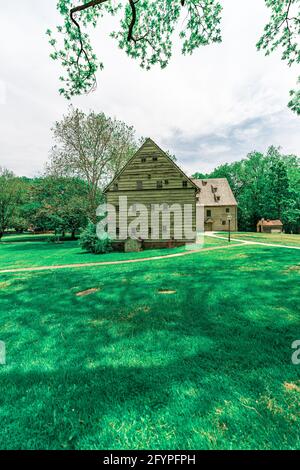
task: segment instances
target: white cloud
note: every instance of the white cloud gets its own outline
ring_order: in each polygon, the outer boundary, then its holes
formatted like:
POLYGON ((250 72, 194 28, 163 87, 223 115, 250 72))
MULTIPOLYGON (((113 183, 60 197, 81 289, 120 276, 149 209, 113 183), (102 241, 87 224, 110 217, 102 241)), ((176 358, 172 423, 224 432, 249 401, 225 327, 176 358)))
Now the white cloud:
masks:
MULTIPOLYGON (((255 45, 268 18, 268 12, 262 0, 223 0, 223 43, 198 49, 192 56, 182 57, 177 44, 171 63, 165 70, 155 68, 149 72, 141 70, 136 62, 124 55, 113 39, 108 37, 108 32, 114 29, 115 19, 103 19, 93 34, 95 47, 106 68, 98 76, 98 89, 92 94, 74 99, 74 105, 86 110, 91 109, 102 111, 125 121, 135 127, 139 135, 150 136, 177 155, 179 163, 190 173, 196 170, 207 171, 222 162, 244 157, 247 152, 255 148, 263 151, 271 144, 282 145, 284 151, 298 153, 300 144, 299 119, 286 108, 289 90, 295 86, 297 71, 281 61, 279 52, 267 58, 255 49, 255 45)), ((60 68, 48 58, 50 52, 44 30, 59 23, 54 1, 27 0, 18 6, 18 17, 15 10, 15 4, 6 5, 1 14, 0 41, 8 46, 0 51, 1 65, 0 80, 6 88, 5 101, 0 106, 1 131, 0 138, 0 165, 5 165, 19 174, 33 175, 42 169, 52 144, 50 128, 53 122, 60 119, 67 110, 68 103, 58 94, 60 68)))

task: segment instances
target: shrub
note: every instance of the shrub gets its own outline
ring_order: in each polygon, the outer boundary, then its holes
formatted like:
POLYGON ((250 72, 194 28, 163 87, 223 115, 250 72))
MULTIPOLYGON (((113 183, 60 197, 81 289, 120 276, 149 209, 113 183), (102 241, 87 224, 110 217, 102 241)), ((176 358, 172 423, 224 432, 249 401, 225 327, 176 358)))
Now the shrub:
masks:
POLYGON ((108 237, 103 239, 99 239, 96 232, 96 227, 93 223, 89 223, 86 229, 81 233, 79 242, 82 249, 86 250, 88 252, 96 254, 101 254, 110 252, 112 249, 111 241, 108 237))

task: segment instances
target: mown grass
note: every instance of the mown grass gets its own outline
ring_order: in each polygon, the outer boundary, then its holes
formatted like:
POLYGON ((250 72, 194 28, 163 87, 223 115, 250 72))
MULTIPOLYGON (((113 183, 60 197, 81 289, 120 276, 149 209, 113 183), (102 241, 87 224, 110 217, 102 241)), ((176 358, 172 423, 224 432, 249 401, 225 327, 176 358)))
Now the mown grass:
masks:
POLYGON ((237 246, 230 249, 204 252, 185 257, 114 266, 0 275, 0 339, 6 342, 8 364, 0 367, 0 448, 5 449, 148 449, 275 449, 300 448, 300 367, 291 363, 291 342, 299 338, 300 325, 299 314, 299 258, 296 251, 258 246, 237 246), (92 288, 99 289, 79 298, 76 293, 92 288), (174 291, 166 295, 161 291, 174 291))
MULTIPOLYGON (((3 269, 28 267, 61 265, 66 264, 87 263, 109 261, 132 259, 147 257, 160 256, 185 251, 187 247, 167 248, 163 249, 147 250, 135 253, 126 253, 114 252, 106 254, 95 255, 84 251, 80 248, 78 241, 67 241, 58 244, 41 241, 22 242, 21 241, 10 243, 0 242, 0 270, 3 269)), ((226 245, 228 241, 205 236, 203 248, 209 247, 217 245, 226 245)))
MULTIPOLYGON (((267 243, 276 244, 280 244, 288 246, 300 246, 300 234, 271 233, 270 234, 266 233, 244 232, 233 232, 231 235, 232 239, 239 239, 267 243)), ((227 232, 219 232, 224 236, 228 234, 227 232)))

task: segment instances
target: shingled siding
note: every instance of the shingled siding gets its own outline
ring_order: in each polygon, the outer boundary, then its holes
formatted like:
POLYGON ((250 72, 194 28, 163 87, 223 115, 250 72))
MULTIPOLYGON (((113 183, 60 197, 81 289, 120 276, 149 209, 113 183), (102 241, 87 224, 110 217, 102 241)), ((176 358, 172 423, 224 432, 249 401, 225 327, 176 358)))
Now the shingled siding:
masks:
MULTIPOLYGON (((119 205, 119 196, 126 196, 128 206, 135 204, 143 204, 148 208, 149 226, 151 215, 151 205, 156 204, 167 204, 170 206, 174 204, 179 204, 183 211, 184 204, 188 204, 192 205, 192 229, 196 230, 196 198, 195 196, 197 189, 193 183, 177 166, 151 139, 147 140, 131 160, 128 162, 120 173, 110 184, 105 190, 107 202, 115 206, 119 205)), ((159 238, 154 239, 145 240, 145 246, 167 246, 170 241, 163 239, 162 224, 160 224, 159 238)), ((189 242, 193 240, 182 237, 174 240, 174 244, 189 242)), ((170 222, 171 232, 170 236, 174 238, 174 218, 171 214, 170 222)), ((119 230, 125 226, 121 216, 121 220, 117 224, 119 230)), ((127 225, 135 218, 133 217, 128 217, 127 225)))

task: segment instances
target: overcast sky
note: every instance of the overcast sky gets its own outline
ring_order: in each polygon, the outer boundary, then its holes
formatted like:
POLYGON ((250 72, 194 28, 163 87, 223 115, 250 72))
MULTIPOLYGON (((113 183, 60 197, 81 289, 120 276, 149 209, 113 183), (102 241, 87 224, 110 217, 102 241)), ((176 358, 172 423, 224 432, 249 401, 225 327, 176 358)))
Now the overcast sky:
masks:
MULTIPOLYGON (((271 145, 281 146, 284 152, 300 154, 300 119, 286 108, 290 89, 295 87, 298 70, 281 61, 278 53, 268 57, 257 51, 255 45, 268 18, 268 13, 263 0, 221 0, 224 9, 222 27, 223 43, 198 49, 192 56, 184 57, 176 50, 167 69, 161 70, 158 66, 149 72, 143 71, 134 60, 128 58, 123 51, 119 50, 115 41, 107 36, 115 26, 111 17, 101 20, 94 36, 94 45, 99 58, 104 62, 105 70, 98 74, 98 88, 94 93, 71 100, 74 105, 86 111, 92 109, 120 119, 135 127, 138 136, 152 137, 160 146, 175 154, 179 163, 188 174, 198 171, 205 172, 224 162, 230 162, 244 157, 252 150, 264 151, 271 145)), ((45 34, 47 27, 53 29, 59 22, 55 0, 18 0, 2 5, 0 21, 0 121, 0 166, 8 167, 19 175, 33 176, 42 171, 52 145, 51 125, 65 114, 69 103, 58 94, 60 68, 48 58, 50 51, 45 34)))

